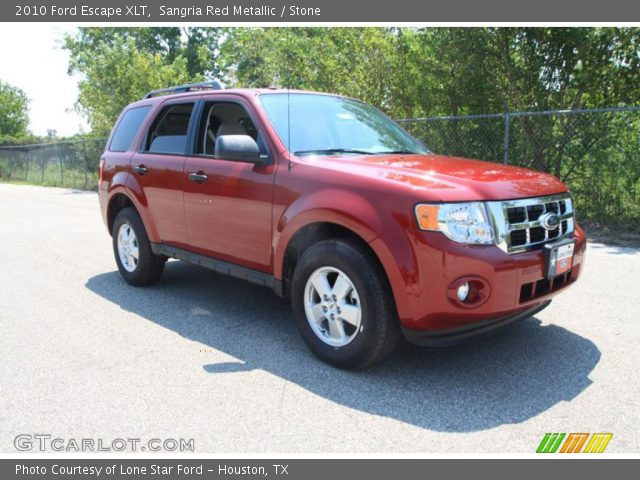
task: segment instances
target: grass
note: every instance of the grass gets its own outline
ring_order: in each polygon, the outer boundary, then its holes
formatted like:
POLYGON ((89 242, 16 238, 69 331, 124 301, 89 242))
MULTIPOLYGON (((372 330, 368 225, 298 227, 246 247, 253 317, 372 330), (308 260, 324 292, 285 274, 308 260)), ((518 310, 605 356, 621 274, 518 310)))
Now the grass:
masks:
POLYGON ((23 169, 11 171, 6 163, 0 165, 0 181, 10 183, 38 185, 52 187, 60 187, 90 190, 96 190, 97 186, 98 176, 97 172, 86 172, 82 170, 65 168, 61 169, 59 165, 52 163, 47 164, 43 170, 39 164, 30 170, 23 169))

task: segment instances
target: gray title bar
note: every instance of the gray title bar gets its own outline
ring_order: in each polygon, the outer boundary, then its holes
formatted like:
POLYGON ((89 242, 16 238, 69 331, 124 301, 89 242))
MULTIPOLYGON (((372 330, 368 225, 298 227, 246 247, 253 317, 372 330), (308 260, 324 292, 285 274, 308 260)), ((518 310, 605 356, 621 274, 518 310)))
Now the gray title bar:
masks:
POLYGON ((621 0, 596 1, 592 0, 540 0, 515 2, 511 0, 398 0, 383 2, 379 0, 360 1, 327 0, 91 0, 16 0, 0 2, 0 21, 23 22, 187 22, 210 23, 233 22, 473 22, 640 22, 640 2, 621 0))
POLYGON ((468 460, 464 459, 400 460, 299 460, 274 459, 222 460, 187 460, 120 460, 116 459, 94 460, 45 459, 39 460, 0 459, 0 477, 6 480, 21 479, 117 479, 140 480, 152 477, 161 480, 185 479, 196 480, 270 477, 291 480, 319 480, 349 478, 365 478, 369 480, 445 478, 482 478, 486 477, 511 479, 578 478, 582 480, 608 478, 630 478, 632 470, 637 472, 639 460, 579 459, 468 460))

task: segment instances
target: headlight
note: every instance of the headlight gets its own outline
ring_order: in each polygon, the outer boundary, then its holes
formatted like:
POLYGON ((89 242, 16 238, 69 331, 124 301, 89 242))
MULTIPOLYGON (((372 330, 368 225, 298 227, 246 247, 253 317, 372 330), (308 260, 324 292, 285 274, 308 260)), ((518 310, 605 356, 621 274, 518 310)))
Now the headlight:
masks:
POLYGON ((469 244, 495 244, 493 231, 484 204, 480 202, 471 203, 433 204, 420 204, 416 206, 415 211, 418 224, 422 230, 439 231, 455 242, 469 244))

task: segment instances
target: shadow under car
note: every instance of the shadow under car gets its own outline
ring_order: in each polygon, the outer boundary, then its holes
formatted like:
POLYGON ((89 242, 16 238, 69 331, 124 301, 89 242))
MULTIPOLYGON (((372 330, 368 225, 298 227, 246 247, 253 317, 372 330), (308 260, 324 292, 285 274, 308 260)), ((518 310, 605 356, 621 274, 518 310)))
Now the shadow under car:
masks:
POLYGON ((116 270, 89 278, 86 284, 88 289, 124 309, 187 338, 235 357, 238 361, 193 366, 214 374, 261 369, 281 377, 331 401, 360 411, 391 418, 429 430, 448 432, 473 432, 526 421, 562 402, 572 400, 592 383, 588 376, 600 359, 600 351, 591 341, 557 325, 544 325, 535 317, 520 321, 491 335, 463 345, 441 349, 425 349, 404 344, 381 364, 355 372, 338 370, 317 360, 306 348, 292 320, 289 303, 267 289, 181 262, 169 261, 161 281, 153 287, 137 288, 127 285, 116 270))

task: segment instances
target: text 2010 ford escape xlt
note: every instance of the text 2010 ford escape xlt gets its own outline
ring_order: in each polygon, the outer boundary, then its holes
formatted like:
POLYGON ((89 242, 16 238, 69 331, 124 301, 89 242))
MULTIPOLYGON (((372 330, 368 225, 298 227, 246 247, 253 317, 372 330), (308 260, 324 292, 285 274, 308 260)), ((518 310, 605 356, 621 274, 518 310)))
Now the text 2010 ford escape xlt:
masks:
POLYGON ((448 345, 536 313, 579 277, 586 244, 585 234, 575 222, 572 199, 566 186, 553 176, 521 168, 473 160, 435 155, 375 108, 357 100, 327 94, 268 89, 220 89, 215 83, 182 86, 149 93, 144 99, 126 107, 113 130, 100 163, 99 189, 102 214, 111 235, 118 269, 127 282, 140 287, 157 282, 170 256, 272 288, 277 294, 291 298, 294 317, 306 344, 321 359, 341 368, 357 368, 371 364, 391 352, 403 335, 408 341, 424 345, 448 345))

